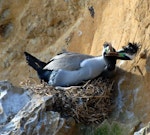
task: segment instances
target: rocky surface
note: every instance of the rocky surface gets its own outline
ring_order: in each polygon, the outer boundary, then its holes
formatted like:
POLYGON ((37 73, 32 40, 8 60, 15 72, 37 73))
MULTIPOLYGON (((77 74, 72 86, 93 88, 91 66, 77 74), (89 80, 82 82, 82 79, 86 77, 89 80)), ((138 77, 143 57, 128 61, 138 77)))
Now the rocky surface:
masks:
MULTIPOLYGON (((41 135, 39 134, 46 135, 70 135, 70 134, 74 135, 78 134, 79 135, 84 135, 83 128, 88 132, 87 127, 94 124, 98 125, 106 119, 108 119, 113 107, 113 97, 115 91, 113 88, 113 82, 107 79, 103 80, 100 76, 99 78, 86 82, 82 85, 77 87, 68 87, 64 90, 43 84, 37 85, 27 82, 27 84, 24 84, 24 88, 15 87, 7 81, 1 81, 0 84, 0 135, 10 135, 14 134, 21 135, 31 135, 36 134, 41 135), (79 126, 79 123, 85 125, 87 126, 79 126)), ((90 133, 94 132, 93 129, 90 133)))
POLYGON ((46 0, 37 1, 35 0, 14 0, 13 2, 10 0, 1 0, 0 3, 0 73, 0 80, 7 79, 17 85, 22 81, 26 81, 28 77, 33 78, 33 81, 37 81, 35 72, 28 67, 25 61, 23 54, 24 51, 28 51, 43 60, 48 61, 51 57, 64 49, 72 51, 95 55, 101 54, 102 44, 106 41, 111 42, 116 49, 120 49, 122 45, 126 45, 128 41, 133 42, 141 42, 141 49, 139 53, 133 61, 118 61, 117 66, 124 70, 117 70, 116 82, 116 86, 118 89, 117 110, 114 117, 121 122, 130 123, 132 119, 136 119, 134 122, 138 125, 138 123, 142 123, 140 128, 150 121, 150 108, 149 104, 150 100, 150 89, 149 85, 150 77, 150 58, 149 51, 150 29, 150 1, 148 0, 143 1, 139 0, 128 0, 124 1, 116 0, 98 0, 100 1, 92 0, 52 0, 54 1, 46 0))
POLYGON ((2 135, 6 135, 15 134, 20 135, 27 134, 25 135, 38 134, 46 135, 48 134, 52 135, 57 133, 65 124, 65 119, 61 118, 59 113, 50 111, 45 111, 48 104, 52 103, 52 96, 46 97, 41 97, 38 95, 33 94, 32 91, 27 90, 19 88, 12 86, 9 82, 5 81, 1 81, 0 84, 0 96, 1 94, 0 101, 0 105, 1 103, 0 109, 1 113, 0 114, 0 134, 2 135))
POLYGON ((22 89, 16 88, 14 88, 11 84, 6 81, 1 81, 0 84, 0 124, 2 124, 8 121, 11 117, 16 115, 31 99, 30 95, 29 97, 29 92, 26 91, 22 89))
POLYGON ((150 123, 147 123, 149 124, 145 126, 145 127, 134 133, 134 135, 149 135, 150 133, 150 123))

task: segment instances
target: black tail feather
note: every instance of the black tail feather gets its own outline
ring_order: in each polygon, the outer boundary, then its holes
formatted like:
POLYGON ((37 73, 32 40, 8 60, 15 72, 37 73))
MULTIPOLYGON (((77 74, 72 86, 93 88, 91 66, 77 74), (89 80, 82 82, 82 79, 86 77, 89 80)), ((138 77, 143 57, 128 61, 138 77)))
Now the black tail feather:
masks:
POLYGON ((49 77, 52 71, 50 70, 46 70, 42 69, 46 66, 46 63, 41 61, 30 54, 26 52, 23 53, 25 54, 28 65, 30 66, 35 70, 36 70, 40 79, 46 81, 44 82, 48 82, 49 81, 49 77))
POLYGON ((42 69, 46 66, 46 63, 41 61, 30 54, 26 52, 23 53, 25 54, 28 65, 30 66, 37 71, 37 70, 42 69))

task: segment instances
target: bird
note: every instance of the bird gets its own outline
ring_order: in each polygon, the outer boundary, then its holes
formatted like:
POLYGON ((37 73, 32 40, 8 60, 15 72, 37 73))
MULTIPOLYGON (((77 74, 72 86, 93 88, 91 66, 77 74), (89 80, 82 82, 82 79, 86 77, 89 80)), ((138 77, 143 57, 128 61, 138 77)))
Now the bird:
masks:
POLYGON ((131 43, 129 42, 127 46, 122 46, 122 49, 117 51, 117 54, 114 50, 114 52, 111 51, 109 54, 108 52, 106 56, 112 56, 116 58, 116 59, 125 60, 131 60, 135 57, 141 46, 142 45, 140 45, 137 43, 131 43))
POLYGON ((121 50, 117 51, 118 53, 117 59, 126 60, 132 60, 135 56, 139 50, 141 46, 140 44, 136 43, 131 43, 129 42, 127 46, 123 46, 121 50))
POLYGON ((123 49, 117 52, 112 46, 111 43, 104 42, 103 47, 102 56, 94 56, 71 52, 66 52, 57 54, 57 55, 50 59, 50 61, 46 63, 33 56, 27 52, 24 52, 28 65, 32 67, 35 71, 36 70, 38 75, 41 80, 43 80, 52 86, 58 86, 65 87, 77 85, 85 81, 93 79, 99 76, 104 70, 113 71, 115 68, 116 63, 117 59, 127 60, 131 60, 132 57, 137 51, 134 47, 132 51, 133 44, 132 43, 127 46, 122 48, 123 49))

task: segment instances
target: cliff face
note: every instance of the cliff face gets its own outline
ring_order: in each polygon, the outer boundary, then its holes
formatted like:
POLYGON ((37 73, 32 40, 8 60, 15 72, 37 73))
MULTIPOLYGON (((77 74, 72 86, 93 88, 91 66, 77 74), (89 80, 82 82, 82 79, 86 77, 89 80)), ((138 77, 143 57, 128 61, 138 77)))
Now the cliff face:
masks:
POLYGON ((76 52, 95 55, 101 54, 102 44, 106 41, 111 42, 117 50, 129 42, 140 42, 141 46, 141 49, 139 53, 133 61, 118 61, 117 66, 125 71, 116 73, 121 74, 116 77, 118 90, 122 91, 120 95, 122 98, 118 101, 123 103, 119 111, 118 119, 124 110, 125 118, 130 119, 131 116, 135 116, 144 123, 150 121, 150 108, 149 104, 150 90, 149 84, 150 78, 150 57, 149 52, 150 30, 150 1, 148 0, 140 1, 142 0, 128 0, 124 1, 116 0, 73 0, 43 0, 39 1, 35 0, 16 0, 12 2, 11 0, 1 0, 0 3, 0 66, 0 72, 1 80, 7 79, 17 85, 22 81, 26 80, 29 76, 33 78, 37 78, 35 72, 28 67, 25 61, 23 54, 24 51, 28 51, 42 60, 47 61, 54 55, 65 49, 76 52), (145 54, 144 59, 140 54, 145 54))
POLYGON ((9 1, 5 1, 1 0, 0 3, 1 6, 0 11, 0 41, 1 45, 0 56, 0 63, 1 79, 9 79, 13 82, 17 84, 20 80, 29 76, 29 71, 25 63, 23 53, 24 51, 28 51, 33 53, 37 55, 44 60, 47 61, 55 54, 61 51, 61 49, 67 44, 65 38, 68 38, 70 33, 66 33, 73 30, 68 30, 73 26, 77 19, 80 14, 81 7, 85 7, 85 2, 75 1, 63 1, 59 2, 56 0, 52 1, 46 0, 41 1, 31 0, 25 0, 21 1, 17 0, 13 1, 7 0, 9 1), (64 34, 64 38, 58 39, 63 36, 64 34))

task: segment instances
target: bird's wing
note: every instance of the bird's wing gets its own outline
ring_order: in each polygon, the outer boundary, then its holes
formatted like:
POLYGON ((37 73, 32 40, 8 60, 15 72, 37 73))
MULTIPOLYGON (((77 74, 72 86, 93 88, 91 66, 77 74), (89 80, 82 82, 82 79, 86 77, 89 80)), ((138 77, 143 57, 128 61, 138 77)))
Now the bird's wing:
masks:
POLYGON ((77 53, 67 52, 63 53, 57 55, 50 60, 44 68, 44 69, 53 70, 63 69, 68 70, 76 70, 80 68, 80 64, 83 60, 91 58, 95 57, 94 56, 81 54, 77 53))

